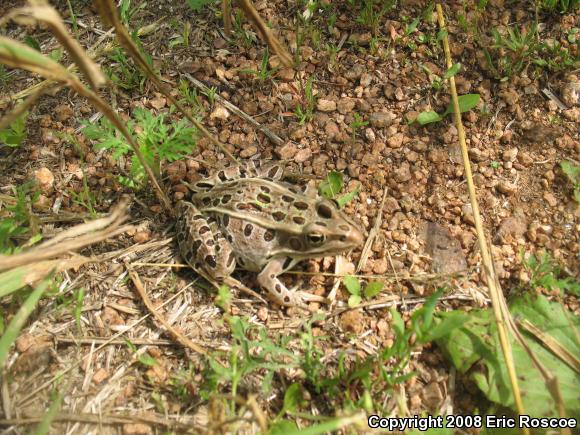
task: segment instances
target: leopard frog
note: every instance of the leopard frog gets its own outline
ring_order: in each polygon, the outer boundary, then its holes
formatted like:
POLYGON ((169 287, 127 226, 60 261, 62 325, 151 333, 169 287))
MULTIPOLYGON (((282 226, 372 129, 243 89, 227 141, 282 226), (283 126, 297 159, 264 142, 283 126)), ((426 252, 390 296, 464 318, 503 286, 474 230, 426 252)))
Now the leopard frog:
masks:
POLYGON ((236 265, 248 271, 259 272, 257 279, 260 286, 267 290, 273 301, 285 306, 305 306, 303 294, 287 288, 278 277, 301 260, 334 255, 344 252, 361 244, 364 236, 358 226, 341 211, 333 201, 320 197, 312 186, 303 191, 299 186, 283 181, 284 166, 279 163, 255 163, 251 162, 217 171, 214 175, 188 186, 192 189, 191 201, 181 201, 178 206, 177 236, 181 255, 194 270, 201 270, 218 281, 232 274, 236 265))

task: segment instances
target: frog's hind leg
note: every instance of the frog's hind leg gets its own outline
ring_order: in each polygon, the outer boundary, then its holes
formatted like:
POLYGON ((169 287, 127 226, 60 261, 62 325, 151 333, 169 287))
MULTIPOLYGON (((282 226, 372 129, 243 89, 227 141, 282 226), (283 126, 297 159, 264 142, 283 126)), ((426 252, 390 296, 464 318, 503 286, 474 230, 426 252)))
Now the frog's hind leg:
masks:
POLYGON ((177 237, 180 253, 183 259, 195 270, 206 272, 211 278, 222 279, 230 275, 234 271, 236 264, 235 257, 230 244, 224 237, 214 218, 203 215, 192 203, 182 202, 178 205, 177 237))

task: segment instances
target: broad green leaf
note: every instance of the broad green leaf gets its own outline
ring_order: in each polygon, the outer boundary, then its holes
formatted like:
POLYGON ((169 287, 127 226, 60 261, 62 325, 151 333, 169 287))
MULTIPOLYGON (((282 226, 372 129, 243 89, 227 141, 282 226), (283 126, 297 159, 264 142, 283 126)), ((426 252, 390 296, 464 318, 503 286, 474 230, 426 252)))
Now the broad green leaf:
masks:
POLYGON ((297 426, 295 422, 288 420, 280 420, 271 425, 268 432, 269 435, 284 435, 290 433, 300 433, 297 426))
POLYGON ((362 301, 362 299, 360 295, 356 294, 353 294, 349 296, 348 302, 348 306, 351 308, 353 308, 359 305, 362 301))
POLYGON ((384 286, 384 283, 376 281, 368 283, 364 290, 364 294, 366 298, 371 298, 375 296, 381 292, 384 286))
POLYGON ((358 194, 360 190, 360 185, 359 183, 356 187, 356 188, 336 199, 337 205, 338 203, 339 208, 343 208, 346 204, 353 200, 358 194))
MULTIPOLYGON (((468 373, 488 399, 503 406, 514 408, 514 403, 503 357, 501 353, 497 331, 491 310, 470 310, 468 321, 461 327, 455 329, 448 335, 435 340, 461 373, 468 373)), ((576 356, 580 353, 580 348, 575 333, 580 325, 580 318, 570 313, 565 313, 566 308, 556 302, 551 302, 542 296, 527 294, 513 300, 509 305, 511 315, 527 320, 576 356)), ((545 384, 524 349, 512 339, 512 350, 525 409, 529 415, 554 417, 558 415, 556 406, 545 384)), ((527 333, 523 333, 527 344, 543 366, 557 378, 566 413, 570 416, 580 415, 580 397, 578 393, 580 375, 563 362, 527 333)), ((443 313, 439 315, 443 319, 452 314, 443 313)))
POLYGON ((573 184, 580 182, 580 166, 577 166, 572 163, 568 161, 562 161, 560 164, 562 170, 570 180, 573 184))
POLYGON ((361 288, 359 280, 352 276, 348 275, 343 278, 343 282, 345 286, 351 295, 360 295, 360 292, 361 288))
POLYGON ((461 67, 461 63, 455 63, 453 66, 446 71, 443 78, 445 79, 449 79, 449 78, 454 76, 460 71, 461 67))
POLYGON ((0 274, 0 299, 27 285, 26 279, 25 278, 28 274, 28 266, 21 266, 23 267, 14 268, 0 274))
POLYGON ((320 183, 319 188, 319 193, 323 196, 330 199, 335 197, 343 188, 344 182, 342 173, 336 171, 332 171, 327 174, 326 179, 320 183))
MULTIPOLYGON (((466 112, 476 107, 480 100, 480 94, 468 94, 464 95, 458 96, 458 100, 460 113, 466 112)), ((445 116, 449 114, 454 113, 453 104, 452 106, 451 102, 442 116, 445 116)))
POLYGON ((141 354, 143 355, 139 355, 138 359, 140 363, 146 366, 154 366, 158 364, 156 359, 151 356, 147 354, 141 354))
POLYGON ((417 122, 421 125, 426 125, 432 123, 441 121, 443 119, 437 112, 433 111, 424 111, 419 114, 415 120, 417 122))
POLYGON ((464 325, 469 319, 469 315, 462 312, 452 311, 441 321, 437 322, 435 326, 427 330, 425 335, 422 337, 421 341, 425 343, 437 340, 449 335, 453 330, 459 327, 464 325))
POLYGON ((279 415, 283 415, 285 413, 296 413, 304 400, 302 394, 301 386, 297 383, 294 383, 289 386, 284 395, 284 401, 282 410, 279 415))

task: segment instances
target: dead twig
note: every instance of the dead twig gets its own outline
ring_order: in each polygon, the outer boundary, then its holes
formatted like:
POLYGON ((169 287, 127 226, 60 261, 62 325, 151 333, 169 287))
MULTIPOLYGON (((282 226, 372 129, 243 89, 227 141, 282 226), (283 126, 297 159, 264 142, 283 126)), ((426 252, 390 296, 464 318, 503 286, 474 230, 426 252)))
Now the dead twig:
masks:
POLYGON ((79 227, 88 228, 103 228, 102 230, 87 234, 83 234, 74 227, 63 232, 67 234, 75 236, 75 239, 63 241, 67 236, 63 237, 59 237, 60 241, 59 245, 54 246, 50 243, 40 245, 23 253, 8 256, 4 255, 0 255, 0 271, 1 271, 53 258, 105 240, 118 235, 124 233, 133 228, 131 225, 120 226, 128 217, 127 213, 128 201, 123 199, 114 209, 112 213, 114 220, 109 217, 98 219, 96 224, 91 223, 78 225, 79 227), (108 224, 106 226, 102 225, 102 221, 108 224))
POLYGON ((203 355, 207 355, 207 350, 196 344, 187 337, 180 333, 167 322, 158 312, 151 302, 138 275, 132 267, 128 263, 126 265, 129 275, 137 291, 147 308, 157 321, 159 321, 172 337, 176 339, 179 343, 195 352, 203 355))
MULTIPOLYGON (((230 102, 226 100, 218 94, 216 94, 215 99, 226 108, 246 121, 269 138, 274 143, 279 146, 284 145, 284 140, 267 128, 259 123, 253 118, 234 105, 230 102)), ((186 72, 184 75, 192 84, 203 92, 206 92, 210 89, 204 84, 186 72)))

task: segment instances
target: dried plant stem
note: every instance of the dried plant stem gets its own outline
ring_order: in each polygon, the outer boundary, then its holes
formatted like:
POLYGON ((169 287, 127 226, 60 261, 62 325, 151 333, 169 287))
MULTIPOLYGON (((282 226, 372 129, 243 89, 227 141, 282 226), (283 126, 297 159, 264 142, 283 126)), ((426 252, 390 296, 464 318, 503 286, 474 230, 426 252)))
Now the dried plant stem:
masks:
MULTIPOLYGON (((510 317, 493 264, 484 232, 473 179, 462 122, 455 80, 452 75, 449 80, 454 113, 454 117, 458 134, 470 200, 473 212, 475 227, 485 273, 500 341, 512 389, 517 410, 520 415, 524 416, 525 412, 517 379, 508 332, 510 321, 510 317)), ((451 56, 448 38, 446 34, 443 39, 447 68, 451 68, 453 64, 451 56)), ((441 3, 436 5, 439 25, 442 30, 446 29, 441 3)), ((523 434, 530 434, 528 429, 522 428, 523 434)))

